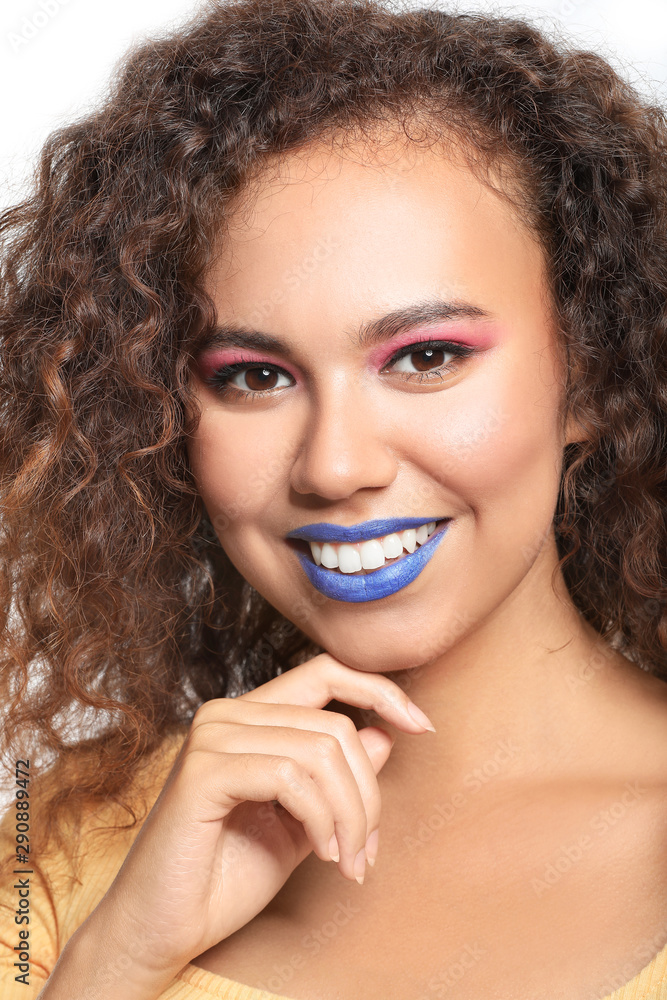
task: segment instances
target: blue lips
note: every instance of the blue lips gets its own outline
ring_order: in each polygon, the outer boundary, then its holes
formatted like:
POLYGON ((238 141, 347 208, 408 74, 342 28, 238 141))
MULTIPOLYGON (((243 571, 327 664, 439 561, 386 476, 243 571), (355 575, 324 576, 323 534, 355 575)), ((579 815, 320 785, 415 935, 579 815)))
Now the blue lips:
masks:
MULTIPOLYGON (((397 592, 411 583, 421 572, 432 557, 438 545, 447 532, 451 520, 435 531, 428 540, 417 548, 414 553, 406 554, 396 562, 366 574, 357 575, 345 574, 318 566, 304 553, 296 553, 312 585, 326 596, 334 600, 356 603, 380 599, 397 592)), ((383 521, 367 522, 363 525, 342 530, 358 535, 341 538, 341 527, 327 524, 309 526, 297 531, 307 533, 312 540, 358 541, 418 526, 426 522, 420 519, 406 519, 402 521, 383 521), (337 537, 333 539, 318 533, 315 539, 310 532, 335 529, 337 537), (392 527, 387 530, 377 530, 377 526, 393 525, 402 524, 401 528, 392 527)), ((296 532, 286 537, 304 537, 296 532)))
POLYGON ((441 520, 442 516, 427 518, 380 519, 368 521, 349 527, 324 522, 307 525, 289 533, 286 537, 296 539, 321 542, 358 542, 413 528, 417 528, 423 524, 441 520))

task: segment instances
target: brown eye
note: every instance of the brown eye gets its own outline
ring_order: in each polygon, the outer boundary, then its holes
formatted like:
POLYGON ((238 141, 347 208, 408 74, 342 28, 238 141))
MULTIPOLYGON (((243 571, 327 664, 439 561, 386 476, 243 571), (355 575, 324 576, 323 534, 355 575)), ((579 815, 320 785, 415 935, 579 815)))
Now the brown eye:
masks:
POLYGON ((420 382, 436 381, 445 382, 445 376, 451 373, 466 359, 475 353, 475 348, 458 342, 436 341, 430 339, 406 345, 397 352, 390 364, 384 366, 383 372, 399 373, 404 381, 416 378, 420 382))
POLYGON ((407 375, 426 374, 435 373, 446 368, 456 356, 456 352, 444 350, 438 346, 421 348, 417 345, 414 349, 407 351, 392 364, 391 370, 400 372, 407 375))
POLYGON ((445 351, 434 349, 427 349, 420 351, 414 352, 408 355, 416 369, 419 371, 427 371, 434 366, 438 367, 443 365, 444 361, 445 351))
POLYGON ((236 387, 241 388, 246 388, 255 391, 260 391, 275 388, 278 372, 265 367, 258 367, 256 368, 248 368, 243 372, 239 372, 237 377, 242 380, 245 379, 245 387, 242 383, 236 387))
POLYGON ((268 364, 244 362, 235 362, 229 365, 224 365, 216 369, 203 380, 214 389, 219 396, 230 397, 230 401, 245 399, 250 401, 255 397, 259 397, 270 394, 275 389, 281 389, 292 384, 292 378, 278 368, 268 364))

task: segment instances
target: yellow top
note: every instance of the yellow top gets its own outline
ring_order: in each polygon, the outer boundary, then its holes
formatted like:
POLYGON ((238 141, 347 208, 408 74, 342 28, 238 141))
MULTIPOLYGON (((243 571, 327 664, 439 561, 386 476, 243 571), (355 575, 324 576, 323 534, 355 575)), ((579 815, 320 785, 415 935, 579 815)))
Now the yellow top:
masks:
MULTIPOLYGON (((130 831, 117 830, 106 834, 100 829, 110 822, 118 821, 118 812, 109 813, 110 805, 89 811, 81 834, 87 838, 78 879, 72 877, 72 864, 61 853, 49 858, 47 867, 56 908, 50 905, 37 865, 10 864, 9 870, 33 868, 33 875, 16 875, 16 884, 7 876, 0 887, 0 995, 3 1000, 33 1000, 38 995, 66 942, 101 900, 119 869, 140 827, 140 822, 130 831), (29 881, 29 924, 15 923, 21 916, 22 883, 29 881), (20 949, 24 944, 28 928, 29 962, 22 965, 20 949)), ((193 1000, 214 997, 226 1000, 287 1000, 291 998, 247 986, 188 963, 160 996, 159 1000, 193 1000)), ((667 947, 666 943, 638 975, 603 1000, 667 1000, 667 947)), ((145 772, 151 777, 145 786, 149 804, 154 801, 165 780, 184 738, 184 734, 176 734, 166 741, 163 752, 157 755, 157 769, 145 772)), ((16 812, 13 803, 0 822, 0 863, 14 856, 16 847, 16 812)))

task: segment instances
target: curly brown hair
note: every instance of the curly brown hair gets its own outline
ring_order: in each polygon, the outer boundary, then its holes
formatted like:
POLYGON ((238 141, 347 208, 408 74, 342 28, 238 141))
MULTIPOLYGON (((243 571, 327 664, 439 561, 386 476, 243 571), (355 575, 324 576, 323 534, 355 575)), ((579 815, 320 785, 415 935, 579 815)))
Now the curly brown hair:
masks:
POLYGON ((592 431, 589 440, 566 446, 555 527, 563 575, 577 608, 602 636, 643 668, 667 680, 667 623, 665 613, 665 302, 667 298, 667 126, 664 111, 643 97, 599 56, 551 39, 520 19, 399 8, 374 0, 234 0, 206 3, 182 29, 133 48, 117 69, 108 98, 89 115, 52 133, 44 145, 30 196, 1 214, 2 266, 0 317, 0 584, 2 744, 6 761, 31 755, 50 768, 49 816, 90 799, 112 799, 129 809, 128 777, 169 733, 188 723, 200 702, 250 689, 320 651, 302 630, 308 607, 290 624, 243 580, 221 550, 188 468, 185 441, 197 418, 188 372, 197 338, 215 323, 215 308, 202 283, 234 200, 270 159, 318 140, 399 125, 413 142, 452 136, 486 164, 506 163, 519 181, 521 208, 544 249, 555 314, 569 361, 565 407, 592 431))

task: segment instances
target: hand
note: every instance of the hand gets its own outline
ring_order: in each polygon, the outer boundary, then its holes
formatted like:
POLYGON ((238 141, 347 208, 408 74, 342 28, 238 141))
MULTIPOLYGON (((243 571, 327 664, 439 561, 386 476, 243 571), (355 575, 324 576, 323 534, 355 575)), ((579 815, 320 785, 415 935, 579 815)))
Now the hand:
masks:
POLYGON ((385 676, 352 669, 325 652, 241 696, 209 700, 199 708, 163 788, 133 844, 117 876, 90 919, 113 929, 112 940, 132 942, 143 972, 176 971, 247 923, 269 903, 297 866, 313 851, 324 861, 331 860, 329 846, 334 833, 340 852, 339 869, 345 878, 355 879, 355 859, 380 821, 380 794, 376 775, 387 761, 394 739, 382 729, 372 726, 357 731, 350 717, 323 709, 332 700, 372 710, 402 731, 421 734, 427 730, 408 713, 408 694, 385 676))

